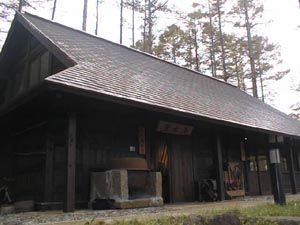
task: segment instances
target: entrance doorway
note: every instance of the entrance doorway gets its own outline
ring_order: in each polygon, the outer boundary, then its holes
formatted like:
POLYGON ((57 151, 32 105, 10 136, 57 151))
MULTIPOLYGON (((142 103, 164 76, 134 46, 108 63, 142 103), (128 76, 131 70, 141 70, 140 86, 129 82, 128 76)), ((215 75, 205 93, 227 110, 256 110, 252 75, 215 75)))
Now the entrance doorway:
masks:
POLYGON ((171 197, 171 202, 185 202, 194 201, 195 198, 194 193, 193 164, 193 156, 192 152, 191 143, 187 136, 181 136, 177 137, 173 135, 171 139, 170 164, 170 175, 171 197))
POLYGON ((271 183, 269 167, 268 159, 266 155, 262 154, 250 154, 247 159, 247 164, 246 169, 247 175, 247 179, 248 195, 267 195, 272 193, 271 187, 271 183))
POLYGON ((165 134, 157 134, 157 141, 154 154, 154 170, 162 172, 163 186, 163 197, 165 202, 169 202, 173 203, 178 202, 183 202, 194 201, 195 197, 194 183, 193 172, 193 162, 192 153, 191 142, 188 136, 184 136, 165 134))

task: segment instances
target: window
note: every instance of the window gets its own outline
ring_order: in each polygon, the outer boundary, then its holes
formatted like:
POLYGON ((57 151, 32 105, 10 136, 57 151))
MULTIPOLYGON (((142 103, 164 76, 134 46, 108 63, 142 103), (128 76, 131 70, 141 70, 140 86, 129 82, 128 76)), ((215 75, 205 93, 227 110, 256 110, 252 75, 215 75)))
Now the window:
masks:
POLYGON ((263 155, 262 156, 258 156, 258 163, 259 171, 268 171, 268 164, 267 157, 263 155))
POLYGON ((255 156, 249 156, 248 159, 249 167, 249 171, 253 172, 256 171, 257 171, 257 165, 255 156))

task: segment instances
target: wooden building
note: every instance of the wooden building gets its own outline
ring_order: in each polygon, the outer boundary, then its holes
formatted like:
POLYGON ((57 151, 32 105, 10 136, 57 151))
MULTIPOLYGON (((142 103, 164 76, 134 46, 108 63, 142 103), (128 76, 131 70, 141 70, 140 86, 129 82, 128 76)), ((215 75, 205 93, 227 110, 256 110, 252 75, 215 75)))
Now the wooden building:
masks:
POLYGON ((95 171, 102 171, 110 169, 110 161, 115 158, 130 157, 146 158, 150 171, 161 171, 163 178, 163 195, 165 202, 181 202, 199 200, 199 182, 204 179, 212 179, 217 181, 218 198, 222 200, 233 191, 242 191, 247 195, 263 195, 272 193, 269 165, 269 150, 275 147, 280 149, 284 185, 286 192, 295 193, 300 190, 300 123, 231 85, 138 51, 29 14, 22 15, 17 13, 0 56, 0 176, 14 178, 11 191, 15 200, 34 199, 38 203, 64 202, 66 211, 73 211, 75 206, 86 205, 90 194, 90 172, 95 171))

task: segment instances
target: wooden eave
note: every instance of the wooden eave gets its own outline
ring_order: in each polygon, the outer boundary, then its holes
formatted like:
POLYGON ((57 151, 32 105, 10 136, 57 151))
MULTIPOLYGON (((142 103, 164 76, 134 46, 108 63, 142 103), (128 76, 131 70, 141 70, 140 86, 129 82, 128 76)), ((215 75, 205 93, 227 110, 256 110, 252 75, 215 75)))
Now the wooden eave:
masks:
POLYGON ((189 119, 211 123, 222 126, 225 126, 234 128, 245 129, 250 131, 257 132, 274 135, 280 135, 300 140, 299 136, 292 135, 284 133, 275 132, 268 130, 235 123, 231 123, 227 121, 224 121, 210 118, 192 114, 158 106, 140 102, 124 98, 120 98, 115 96, 105 95, 107 94, 96 93, 93 91, 83 89, 56 83, 52 82, 53 81, 46 80, 49 90, 58 91, 80 96, 91 98, 98 100, 106 101, 114 103, 138 108, 172 115, 189 119))

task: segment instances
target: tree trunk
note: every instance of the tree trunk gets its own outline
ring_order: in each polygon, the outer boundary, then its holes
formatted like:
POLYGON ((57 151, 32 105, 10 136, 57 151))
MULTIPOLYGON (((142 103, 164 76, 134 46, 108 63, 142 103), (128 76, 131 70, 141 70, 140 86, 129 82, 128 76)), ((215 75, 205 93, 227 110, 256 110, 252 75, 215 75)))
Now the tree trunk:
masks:
POLYGON ((198 47, 197 36, 197 30, 195 30, 194 33, 194 37, 195 51, 195 55, 196 67, 196 71, 199 71, 200 70, 199 61, 198 47))
POLYGON ((239 70, 238 61, 236 57, 234 57, 235 70, 238 84, 238 88, 241 89, 242 89, 242 86, 240 76, 239 70))
POLYGON ((122 42, 123 38, 123 0, 121 0, 120 5, 120 44, 122 44, 123 40, 122 42))
POLYGON ((172 39, 172 44, 171 42, 172 48, 172 55, 173 61, 175 64, 177 60, 176 57, 176 50, 174 36, 172 39))
POLYGON ((56 9, 57 1, 58 0, 54 0, 52 12, 52 15, 51 20, 54 20, 55 16, 56 9))
POLYGON ((258 61, 259 69, 259 75, 261 90, 261 95, 262 97, 261 98, 262 102, 265 102, 264 89, 262 75, 262 71, 260 61, 258 61))
POLYGON ((83 16, 82 29, 84 31, 86 31, 87 23, 87 12, 88 0, 84 0, 83 16))
POLYGON ((143 51, 146 51, 146 34, 147 18, 147 0, 145 0, 144 11, 144 20, 143 35, 143 51))
POLYGON ((23 4, 23 0, 19 0, 18 11, 18 12, 22 13, 23 4))
POLYGON ((135 45, 135 0, 132 0, 132 46, 134 49, 135 45))
POLYGON ((217 77, 216 72, 216 67, 215 50, 215 46, 213 30, 213 26, 211 12, 210 4, 208 1, 209 13, 209 17, 210 29, 210 33, 211 49, 210 47, 211 55, 211 65, 212 75, 213 77, 217 77))
POLYGON ((246 27, 247 35, 248 51, 249 55, 251 72, 252 88, 253 96, 257 98, 258 98, 257 83, 256 79, 257 77, 255 68, 255 64, 253 54, 252 39, 250 23, 249 19, 248 10, 248 4, 247 0, 244 0, 244 8, 246 27))
POLYGON ((220 35, 221 49, 222 66, 223 70, 223 78, 226 83, 229 78, 229 77, 226 70, 225 53, 224 44, 222 28, 221 16, 220 5, 220 0, 217 0, 217 5, 218 19, 219 31, 220 35))
POLYGON ((148 49, 148 53, 152 53, 153 42, 152 35, 153 22, 152 19, 152 11, 151 7, 152 3, 151 0, 148 0, 148 46, 149 44, 148 49))
POLYGON ((192 60, 193 55, 192 52, 193 49, 192 38, 193 40, 192 36, 192 34, 193 36, 192 31, 190 31, 189 36, 189 47, 188 51, 189 63, 189 68, 192 68, 193 65, 192 60))
POLYGON ((95 0, 97 1, 96 4, 96 17, 95 32, 96 37, 98 35, 98 31, 99 19, 99 0, 95 0))

